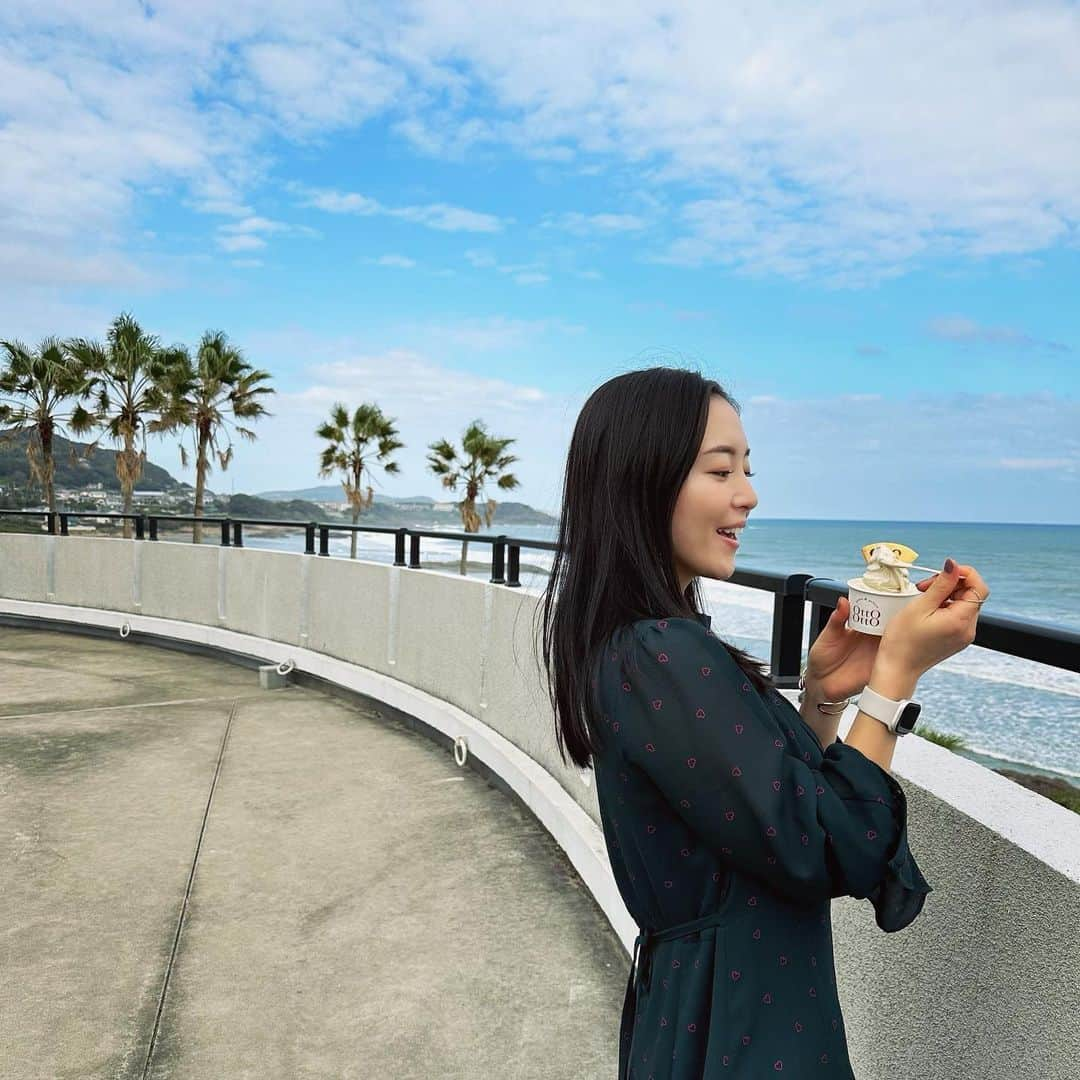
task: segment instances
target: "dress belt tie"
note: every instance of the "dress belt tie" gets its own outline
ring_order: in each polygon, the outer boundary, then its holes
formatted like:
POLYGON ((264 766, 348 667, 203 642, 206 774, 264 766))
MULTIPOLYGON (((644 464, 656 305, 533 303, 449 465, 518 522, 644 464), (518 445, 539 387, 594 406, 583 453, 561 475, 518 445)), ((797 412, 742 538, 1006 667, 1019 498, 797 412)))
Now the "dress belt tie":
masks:
POLYGON ((648 989, 651 984, 652 956, 654 945, 658 942, 678 939, 707 928, 723 925, 730 920, 730 912, 714 912, 696 919, 658 931, 647 928, 641 930, 635 941, 633 958, 624 999, 620 1029, 620 1080, 629 1080, 630 1052, 636 1018, 638 994, 640 988, 648 989))

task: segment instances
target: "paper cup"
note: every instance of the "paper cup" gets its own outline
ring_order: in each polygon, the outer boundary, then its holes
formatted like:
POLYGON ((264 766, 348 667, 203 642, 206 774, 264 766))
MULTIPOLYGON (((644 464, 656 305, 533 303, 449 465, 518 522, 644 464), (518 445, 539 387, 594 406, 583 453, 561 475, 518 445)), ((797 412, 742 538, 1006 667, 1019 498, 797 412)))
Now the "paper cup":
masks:
POLYGON ((887 592, 870 588, 861 583, 861 579, 848 579, 848 595, 850 606, 846 627, 872 636, 881 636, 891 618, 910 601, 922 593, 912 584, 908 593, 887 592))

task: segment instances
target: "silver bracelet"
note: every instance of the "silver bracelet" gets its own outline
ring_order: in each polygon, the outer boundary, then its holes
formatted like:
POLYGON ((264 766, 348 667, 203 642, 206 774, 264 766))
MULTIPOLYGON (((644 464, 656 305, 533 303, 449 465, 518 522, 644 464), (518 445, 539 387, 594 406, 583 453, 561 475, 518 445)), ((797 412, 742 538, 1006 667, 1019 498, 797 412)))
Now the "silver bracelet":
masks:
MULTIPOLYGON (((832 702, 825 701, 817 703, 816 707, 818 712, 824 715, 835 716, 841 715, 852 699, 848 698, 842 701, 832 702), (822 706, 831 706, 828 709, 822 706)), ((804 703, 806 692, 806 685, 805 681, 806 669, 804 668, 800 675, 798 684, 800 692, 798 696, 798 702, 800 706, 804 703)))

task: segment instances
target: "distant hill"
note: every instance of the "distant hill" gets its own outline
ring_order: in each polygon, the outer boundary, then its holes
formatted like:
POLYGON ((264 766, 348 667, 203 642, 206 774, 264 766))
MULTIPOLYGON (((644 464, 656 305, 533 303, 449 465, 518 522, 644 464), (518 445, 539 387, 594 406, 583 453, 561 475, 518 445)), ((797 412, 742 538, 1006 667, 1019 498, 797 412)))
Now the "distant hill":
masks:
MULTIPOLYGON (((81 457, 92 440, 85 442, 71 441, 56 435, 53 441, 53 454, 55 466, 54 482, 57 488, 85 488, 100 482, 105 490, 119 492, 120 487, 115 468, 116 450, 102 441, 87 461, 81 457), (71 447, 76 449, 80 459, 75 463, 71 462, 71 447)), ((26 449, 29 433, 23 430, 10 442, 0 443, 0 486, 6 490, 12 488, 25 491, 30 481, 26 449)), ((177 480, 165 469, 147 460, 135 490, 153 490, 174 491, 193 490, 191 485, 177 480)))
MULTIPOLYGON (((436 509, 437 506, 460 501, 460 496, 448 491, 445 499, 437 500, 425 495, 404 498, 375 494, 373 505, 361 514, 361 520, 370 524, 392 527, 431 523, 435 526, 450 529, 460 529, 460 516, 455 509, 436 509)), ((496 493, 494 497, 497 505, 493 527, 512 524, 556 525, 558 519, 521 502, 501 501, 496 493)), ((302 500, 328 502, 344 502, 344 494, 340 483, 287 491, 278 490, 260 492, 257 498, 279 503, 288 500, 302 500)), ((342 511, 344 518, 351 521, 350 511, 342 511)))
POLYGON ((238 493, 231 496, 219 496, 220 502, 228 504, 228 515, 238 518, 257 518, 269 520, 292 520, 326 522, 341 520, 345 520, 342 515, 328 511, 310 501, 302 499, 278 500, 269 500, 261 497, 238 493))
MULTIPOLYGON (((344 500, 343 488, 340 483, 336 483, 300 489, 264 491, 257 493, 257 497, 273 501, 286 501, 296 499, 309 500, 315 502, 335 502, 344 500)), ((374 499, 376 504, 382 502, 434 505, 437 500, 421 495, 405 498, 398 498, 375 494, 374 499)))

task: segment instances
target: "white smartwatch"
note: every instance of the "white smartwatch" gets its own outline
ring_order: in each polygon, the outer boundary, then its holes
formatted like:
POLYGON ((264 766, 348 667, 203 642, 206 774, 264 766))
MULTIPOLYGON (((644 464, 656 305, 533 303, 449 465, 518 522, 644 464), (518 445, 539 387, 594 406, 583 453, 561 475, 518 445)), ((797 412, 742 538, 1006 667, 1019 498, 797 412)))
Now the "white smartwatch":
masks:
POLYGON ((897 736, 905 735, 914 729, 921 711, 921 705, 914 700, 902 699, 898 701, 890 699, 878 693, 867 686, 861 693, 857 701, 857 708, 878 720, 897 736))

